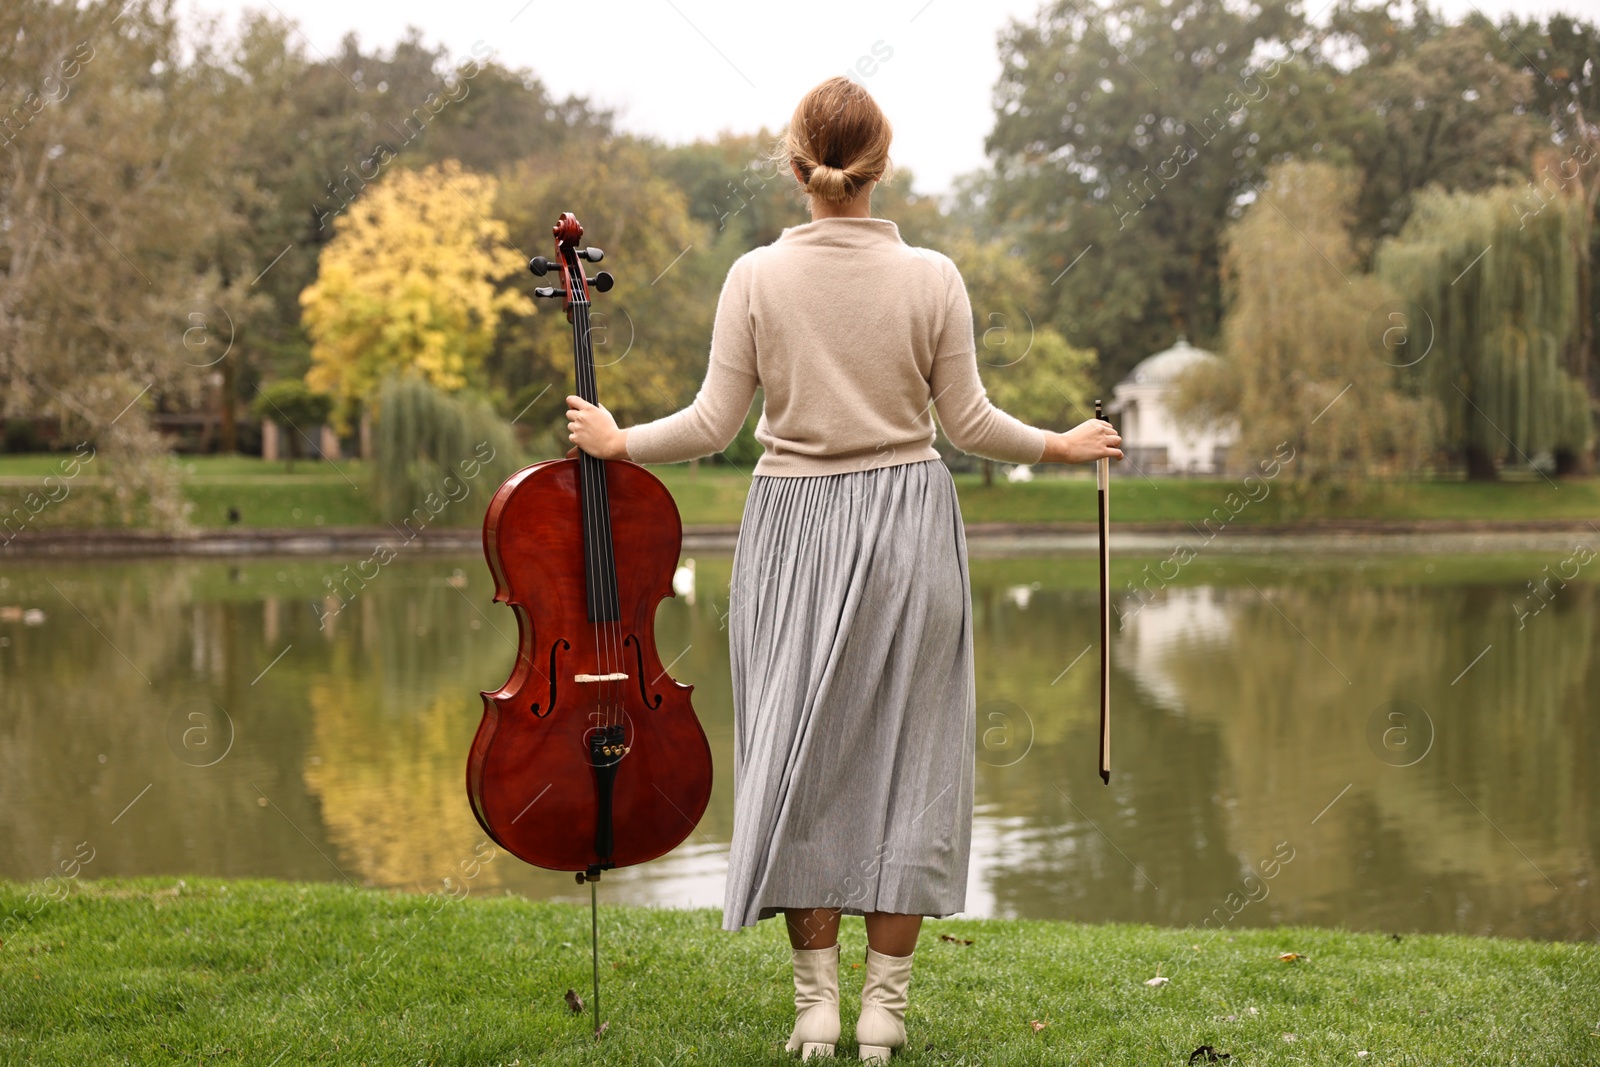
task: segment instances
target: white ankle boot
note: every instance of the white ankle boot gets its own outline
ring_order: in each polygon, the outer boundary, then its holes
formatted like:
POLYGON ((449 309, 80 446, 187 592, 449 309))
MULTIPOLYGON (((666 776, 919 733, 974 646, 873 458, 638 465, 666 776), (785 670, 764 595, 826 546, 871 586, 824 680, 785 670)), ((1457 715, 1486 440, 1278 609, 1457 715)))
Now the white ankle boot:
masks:
POLYGON ((856 1036, 861 1059, 888 1062, 893 1049, 905 1045, 904 1013, 907 1005, 907 994, 913 955, 898 957, 881 954, 868 947, 866 955, 866 971, 861 997, 862 1007, 856 1027, 856 1036))
POLYGON ((799 1051, 803 1060, 815 1055, 833 1056, 840 1032, 840 1018, 838 972, 839 948, 837 944, 825 949, 792 949, 797 1021, 785 1048, 789 1051, 799 1051))

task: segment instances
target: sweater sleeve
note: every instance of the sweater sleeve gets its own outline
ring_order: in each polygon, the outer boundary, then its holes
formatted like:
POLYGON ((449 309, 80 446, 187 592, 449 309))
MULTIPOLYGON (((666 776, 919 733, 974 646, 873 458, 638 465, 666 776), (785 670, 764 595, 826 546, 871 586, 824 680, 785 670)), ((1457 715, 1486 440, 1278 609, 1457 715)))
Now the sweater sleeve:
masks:
POLYGON ((970 300, 958 270, 951 264, 947 269, 946 312, 931 371, 930 386, 939 422, 952 445, 964 452, 1006 462, 1032 464, 1041 461, 1046 447, 1046 431, 1022 422, 995 406, 989 399, 979 375, 970 300))
POLYGON ((756 371, 755 342, 750 321, 747 265, 742 257, 730 270, 720 294, 713 327, 707 371, 699 392, 689 406, 665 417, 627 429, 626 450, 629 460, 650 465, 677 462, 724 451, 742 428, 759 382, 756 371))

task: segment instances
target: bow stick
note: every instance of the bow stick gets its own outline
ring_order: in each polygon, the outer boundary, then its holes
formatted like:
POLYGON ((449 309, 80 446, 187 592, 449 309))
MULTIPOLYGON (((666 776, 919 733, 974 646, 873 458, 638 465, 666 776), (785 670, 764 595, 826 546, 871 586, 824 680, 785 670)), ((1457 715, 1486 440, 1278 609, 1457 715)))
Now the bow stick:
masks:
MULTIPOLYGON (((1110 772, 1110 585, 1109 562, 1109 458, 1101 458, 1096 462, 1099 527, 1100 615, 1101 668, 1100 673, 1100 728, 1099 773, 1104 783, 1109 784, 1110 772)), ((1095 400, 1095 418, 1103 420, 1101 399, 1095 400)))

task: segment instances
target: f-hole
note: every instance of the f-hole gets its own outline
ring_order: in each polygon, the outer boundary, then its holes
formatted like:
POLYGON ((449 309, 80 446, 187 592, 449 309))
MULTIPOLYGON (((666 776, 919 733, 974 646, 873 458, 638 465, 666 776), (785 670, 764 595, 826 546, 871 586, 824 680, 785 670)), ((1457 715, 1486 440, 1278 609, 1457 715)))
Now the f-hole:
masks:
POLYGON ((559 639, 551 645, 549 660, 549 670, 548 677, 550 688, 549 702, 541 712, 539 702, 533 702, 530 707, 531 712, 537 717, 543 718, 552 711, 557 699, 557 649, 570 650, 570 644, 563 639, 559 639))
POLYGON ((631 643, 636 654, 636 675, 638 679, 642 700, 646 708, 654 710, 660 706, 662 698, 659 693, 653 697, 646 691, 644 679, 644 667, 642 661, 642 649, 635 635, 630 633, 624 640, 625 647, 631 643))

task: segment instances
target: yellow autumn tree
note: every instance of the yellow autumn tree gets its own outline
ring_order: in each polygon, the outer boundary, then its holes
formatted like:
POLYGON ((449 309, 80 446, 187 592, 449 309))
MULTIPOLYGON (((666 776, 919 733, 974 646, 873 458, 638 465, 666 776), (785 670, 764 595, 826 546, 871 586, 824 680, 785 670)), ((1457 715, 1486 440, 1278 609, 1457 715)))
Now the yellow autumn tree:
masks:
POLYGON ((498 188, 493 178, 465 171, 457 161, 450 160, 416 171, 396 171, 369 187, 335 222, 335 235, 321 253, 317 280, 301 293, 302 319, 312 341, 312 366, 305 379, 312 388, 350 402, 371 398, 386 375, 413 375, 446 392, 456 392, 473 381, 494 340, 502 312, 532 313, 531 300, 513 288, 496 286, 495 281, 524 269, 522 256, 507 244, 507 225, 489 216, 498 188))

